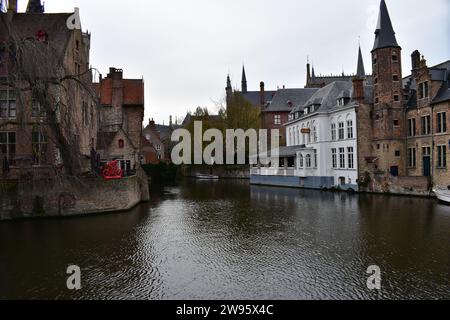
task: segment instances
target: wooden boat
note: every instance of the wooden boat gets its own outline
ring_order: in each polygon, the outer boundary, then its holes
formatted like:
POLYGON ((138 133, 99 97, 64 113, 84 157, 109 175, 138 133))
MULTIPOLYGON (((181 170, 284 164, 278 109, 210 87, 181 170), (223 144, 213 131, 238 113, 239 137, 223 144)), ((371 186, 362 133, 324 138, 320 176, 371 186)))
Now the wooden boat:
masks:
POLYGON ((219 180, 219 176, 212 175, 208 174, 198 174, 194 177, 199 180, 219 180))
POLYGON ((450 205, 450 190, 440 189, 433 189, 433 191, 439 200, 449 205, 450 205))

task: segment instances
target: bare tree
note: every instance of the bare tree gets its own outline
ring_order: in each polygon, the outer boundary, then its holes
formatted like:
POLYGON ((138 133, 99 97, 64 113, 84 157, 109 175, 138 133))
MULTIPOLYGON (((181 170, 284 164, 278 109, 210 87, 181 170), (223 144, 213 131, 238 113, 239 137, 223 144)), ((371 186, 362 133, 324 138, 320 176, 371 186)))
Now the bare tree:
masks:
MULTIPOLYGON (((92 69, 83 72, 79 70, 71 71, 71 67, 65 65, 65 50, 58 50, 58 46, 66 45, 47 40, 46 35, 24 38, 16 32, 10 14, 0 14, 0 28, 6 41, 0 44, 0 54, 7 63, 7 80, 1 85, 5 86, 15 94, 17 102, 16 118, 13 123, 22 127, 32 125, 35 132, 46 133, 47 138, 52 141, 59 152, 64 170, 65 175, 78 175, 81 171, 82 155, 80 145, 79 133, 82 129, 79 117, 75 114, 80 111, 81 104, 80 97, 98 106, 95 92, 92 85, 92 69), (31 105, 30 100, 23 97, 30 97, 39 104, 46 120, 32 123, 28 122, 31 105)), ((61 25, 57 32, 68 32, 65 25, 61 25)), ((9 124, 12 122, 5 122, 0 127, 9 124)))

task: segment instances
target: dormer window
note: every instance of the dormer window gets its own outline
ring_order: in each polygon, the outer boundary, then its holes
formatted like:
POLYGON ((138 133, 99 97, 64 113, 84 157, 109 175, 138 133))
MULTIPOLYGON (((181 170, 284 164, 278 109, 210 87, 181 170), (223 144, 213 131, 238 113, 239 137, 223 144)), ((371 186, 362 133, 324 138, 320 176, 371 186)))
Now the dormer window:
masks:
POLYGON ((345 106, 347 102, 347 99, 345 98, 339 98, 337 101, 338 106, 345 106))

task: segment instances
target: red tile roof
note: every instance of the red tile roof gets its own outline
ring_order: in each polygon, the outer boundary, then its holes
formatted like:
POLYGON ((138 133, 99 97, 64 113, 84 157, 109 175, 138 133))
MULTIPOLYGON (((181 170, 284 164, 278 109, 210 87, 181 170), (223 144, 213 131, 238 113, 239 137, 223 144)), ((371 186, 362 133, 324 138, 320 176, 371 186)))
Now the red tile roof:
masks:
MULTIPOLYGON (((123 96, 123 106, 132 105, 144 105, 144 84, 143 80, 139 79, 123 79, 121 80, 116 80, 122 82, 123 96)), ((112 105, 113 85, 113 79, 109 78, 103 78, 100 83, 95 83, 94 87, 102 105, 112 105)))

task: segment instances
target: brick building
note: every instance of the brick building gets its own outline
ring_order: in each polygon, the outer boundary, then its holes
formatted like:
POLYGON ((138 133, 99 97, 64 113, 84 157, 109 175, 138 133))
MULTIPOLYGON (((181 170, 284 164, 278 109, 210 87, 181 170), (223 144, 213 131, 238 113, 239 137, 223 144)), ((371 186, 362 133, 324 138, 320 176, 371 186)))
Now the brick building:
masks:
POLYGON ((99 120, 100 126, 97 141, 97 151, 100 153, 102 162, 106 162, 114 159, 119 161, 121 168, 127 171, 131 170, 139 164, 142 140, 142 125, 144 114, 144 83, 142 79, 123 79, 123 70, 114 68, 111 68, 106 78, 101 77, 99 83, 94 84, 101 106, 99 120))
POLYGON ((428 68, 425 58, 421 56, 419 51, 415 51, 412 55, 412 74, 404 79, 405 87, 405 98, 407 99, 406 122, 407 149, 406 160, 407 172, 409 176, 422 176, 430 177, 432 184, 441 187, 448 187, 450 183, 450 175, 448 170, 447 161, 449 155, 450 141, 449 123, 450 92, 449 88, 450 76, 450 61, 428 68))
POLYGON ((416 49, 411 56, 412 74, 406 77, 402 78, 402 61, 401 48, 398 44, 385 1, 382 0, 372 56, 374 92, 374 100, 372 105, 362 105, 359 111, 358 125, 360 139, 359 146, 361 160, 360 174, 367 172, 375 175, 388 173, 392 177, 426 177, 419 188, 426 189, 433 185, 446 187, 450 184, 447 166, 448 150, 450 146, 450 135, 447 128, 449 124, 447 116, 450 102, 449 79, 450 69, 450 60, 433 67, 428 67, 425 60, 416 49), (369 139, 372 144, 366 144, 369 139))
POLYGON ((41 175, 48 176, 54 174, 55 169, 71 162, 70 173, 75 174, 89 171, 90 167, 89 155, 91 150, 96 144, 98 124, 97 107, 92 87, 92 76, 89 68, 90 34, 84 33, 78 25, 68 27, 68 19, 79 21, 78 11, 70 13, 45 14, 40 1, 29 1, 26 13, 17 13, 17 1, 9 1, 8 11, 0 14, 0 151, 3 178, 11 179, 26 175, 37 176, 41 175), (21 60, 20 65, 10 57, 14 54, 8 49, 13 42, 22 47, 19 53, 21 60), (38 86, 45 86, 45 97, 42 90, 38 86))
POLYGON ((143 131, 143 138, 147 147, 143 152, 143 159, 144 163, 149 164, 157 164, 166 161, 165 145, 162 140, 160 131, 158 129, 153 119, 149 119, 149 124, 143 131))

